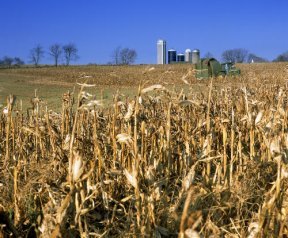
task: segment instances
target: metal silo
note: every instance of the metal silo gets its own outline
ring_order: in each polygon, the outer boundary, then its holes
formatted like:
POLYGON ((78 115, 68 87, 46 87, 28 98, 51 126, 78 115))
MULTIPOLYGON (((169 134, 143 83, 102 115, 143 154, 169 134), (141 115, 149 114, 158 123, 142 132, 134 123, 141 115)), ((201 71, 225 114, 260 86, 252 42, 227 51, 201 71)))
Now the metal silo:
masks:
POLYGON ((157 43, 157 64, 166 64, 166 41, 164 40, 158 40, 157 43))
POLYGON ((200 61, 200 50, 196 49, 195 48, 192 52, 192 63, 195 64, 199 63, 200 61))
POLYGON ((192 51, 190 49, 186 49, 185 52, 185 62, 187 62, 192 63, 192 51))
POLYGON ((177 56, 176 50, 172 49, 168 50, 168 64, 178 61, 177 60, 176 54, 177 56))
POLYGON ((183 54, 177 54, 177 62, 185 62, 185 55, 183 54))

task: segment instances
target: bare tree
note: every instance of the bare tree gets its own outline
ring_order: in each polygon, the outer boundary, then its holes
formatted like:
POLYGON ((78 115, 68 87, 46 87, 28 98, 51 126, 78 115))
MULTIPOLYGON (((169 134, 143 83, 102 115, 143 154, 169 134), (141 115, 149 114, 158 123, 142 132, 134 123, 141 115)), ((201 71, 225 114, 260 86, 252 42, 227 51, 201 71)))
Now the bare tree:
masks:
POLYGON ((112 62, 110 63, 115 64, 117 65, 120 64, 121 59, 120 58, 121 47, 119 45, 112 53, 111 58, 112 56, 112 62))
POLYGON ((136 50, 127 48, 125 48, 120 51, 120 64, 127 65, 134 63, 136 59, 137 55, 137 54, 136 50))
POLYGON ((15 66, 18 67, 19 67, 25 64, 25 62, 21 59, 18 57, 14 57, 13 61, 15 66))
POLYGON ((119 64, 126 65, 131 64, 135 62, 137 55, 137 54, 136 50, 128 48, 123 48, 123 49, 119 46, 113 50, 111 57, 113 61, 109 62, 110 64, 121 65, 119 64))
POLYGON ((78 50, 74 43, 70 43, 68 44, 63 46, 64 55, 65 59, 65 62, 67 66, 69 65, 71 60, 77 60, 78 58, 78 50))
POLYGON ((10 57, 6 56, 2 59, 4 60, 2 61, 4 66, 9 67, 9 69, 12 65, 14 59, 10 57))
POLYGON ((225 50, 222 54, 222 60, 226 62, 235 62, 235 59, 233 50, 225 50))
POLYGON ((204 56, 204 58, 208 58, 206 59, 210 58, 213 58, 213 54, 212 53, 208 51, 204 56))
POLYGON ((288 60, 288 51, 285 52, 277 56, 277 58, 272 61, 274 62, 287 62, 288 60))
POLYGON ((252 53, 250 53, 247 58, 247 62, 250 63, 255 62, 253 63, 257 63, 268 62, 268 60, 264 58, 258 56, 252 53))
POLYGON ((246 61, 248 54, 248 50, 242 48, 239 48, 234 50, 235 52, 235 58, 237 63, 242 63, 246 61))
POLYGON ((14 57, 14 58, 7 56, 3 57, 0 61, 0 66, 5 67, 9 67, 9 68, 13 66, 17 67, 21 67, 19 66, 24 65, 24 61, 22 60, 18 57, 14 57))
POLYGON ((54 60, 54 63, 57 68, 59 60, 59 59, 62 53, 62 48, 60 44, 54 43, 56 44, 51 45, 49 48, 49 53, 54 60))
POLYGON ((32 63, 36 66, 38 66, 40 61, 43 57, 44 55, 44 51, 42 46, 41 45, 37 45, 36 47, 30 50, 30 59, 32 63))
POLYGON ((248 55, 248 50, 241 48, 237 48, 235 49, 227 50, 222 53, 222 60, 226 62, 241 63, 245 62, 248 55))

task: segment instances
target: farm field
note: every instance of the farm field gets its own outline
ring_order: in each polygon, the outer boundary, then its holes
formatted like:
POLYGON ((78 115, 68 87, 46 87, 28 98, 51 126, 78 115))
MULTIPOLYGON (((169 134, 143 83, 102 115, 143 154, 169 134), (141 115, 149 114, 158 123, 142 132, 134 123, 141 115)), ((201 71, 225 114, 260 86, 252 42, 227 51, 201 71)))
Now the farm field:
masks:
POLYGON ((0 237, 198 237, 284 237, 288 235, 288 130, 288 65, 284 63, 237 65, 243 73, 238 78, 217 78, 206 80, 195 80, 193 69, 189 65, 141 66, 88 66, 5 69, 0 70, 0 102, 2 106, 0 116, 0 237), (29 101, 35 96, 35 88, 37 93, 31 105, 29 101))
MULTIPOLYGON (((30 100, 34 96, 36 91, 37 96, 43 100, 43 105, 48 106, 50 109, 57 110, 61 109, 61 103, 58 102, 62 94, 68 91, 77 93, 77 83, 83 83, 85 82, 96 85, 93 88, 93 92, 100 100, 101 96, 108 104, 112 102, 113 95, 117 92, 130 96, 135 95, 140 85, 162 84, 171 88, 175 87, 179 89, 183 88, 187 88, 185 83, 181 80, 183 76, 187 74, 192 67, 184 64, 185 65, 169 65, 159 66, 155 65, 119 66, 84 66, 56 67, 24 68, 0 69, 0 103, 5 104, 8 95, 13 94, 18 98, 17 103, 21 100, 25 108, 31 106, 30 100)), ((242 75, 244 79, 247 74, 257 74, 261 72, 265 69, 265 73, 260 76, 265 80, 281 66, 276 67, 272 64, 253 64, 253 71, 249 65, 239 65, 240 69, 244 69, 242 75)), ((186 77, 193 85, 193 89, 197 91, 205 90, 208 81, 201 82, 196 80, 191 74, 186 77)), ((223 79, 214 83, 216 85, 223 84, 223 79)), ((230 84, 227 80, 224 82, 230 84)), ((235 81, 229 82, 234 84, 235 81)), ((239 83, 239 79, 235 84, 239 83)))
POLYGON ((62 94, 68 91, 72 92, 75 87, 75 94, 77 94, 77 83, 87 82, 95 85, 92 90, 97 97, 104 99, 106 105, 112 102, 112 96, 118 92, 130 96, 135 95, 141 83, 151 83, 152 78, 155 83, 164 83, 165 85, 182 84, 181 78, 191 66, 171 66, 167 67, 151 66, 146 66, 76 66, 67 68, 62 66, 57 68, 53 67, 6 69, 0 69, 0 102, 3 104, 9 94, 13 94, 20 99, 25 107, 30 107, 30 100, 35 94, 35 89, 37 94, 43 101, 43 105, 47 105, 51 109, 59 110, 61 107, 60 99, 62 94), (154 68, 156 70, 150 70, 154 68))

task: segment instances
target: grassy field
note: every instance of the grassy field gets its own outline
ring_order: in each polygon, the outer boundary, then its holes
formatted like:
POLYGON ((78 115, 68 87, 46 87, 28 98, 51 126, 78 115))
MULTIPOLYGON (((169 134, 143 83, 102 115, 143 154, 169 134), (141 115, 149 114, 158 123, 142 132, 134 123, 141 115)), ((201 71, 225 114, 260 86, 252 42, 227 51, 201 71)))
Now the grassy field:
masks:
MULTIPOLYGON (((194 66, 185 65, 169 65, 159 66, 155 65, 129 66, 87 66, 57 67, 24 68, 6 69, 0 69, 0 104, 5 105, 7 96, 10 94, 16 95, 18 104, 22 103, 24 108, 31 107, 30 99, 36 95, 43 100, 43 105, 47 106, 51 109, 58 111, 61 109, 61 96, 68 91, 78 93, 80 87, 76 84, 85 82, 96 85, 92 89, 88 89, 89 92, 94 94, 98 99, 104 99, 104 104, 108 105, 112 103, 114 95, 118 92, 127 96, 136 95, 139 85, 162 84, 170 88, 187 89, 187 85, 183 82, 182 77, 186 75, 194 66)), ((241 78, 245 79, 248 76, 254 74, 258 77, 262 77, 263 82, 266 80, 271 81, 271 76, 278 68, 286 65, 276 66, 272 64, 254 64, 253 66, 249 65, 239 65, 243 72, 241 78)), ((198 91, 204 91, 207 86, 207 82, 197 81, 191 73, 185 78, 191 83, 193 83, 193 90, 198 91)), ((215 82, 220 88, 223 81, 229 84, 234 82, 221 80, 215 82)), ((241 82, 240 78, 235 84, 241 82)))
POLYGON ((1 103, 8 108, 0 114, 0 237, 190 237, 287 237, 288 230, 288 64, 267 63, 261 64, 239 65, 242 71, 241 76, 236 78, 217 78, 199 81, 195 79, 193 70, 187 65, 113 67, 109 66, 89 66, 65 68, 9 69, 0 71, 1 103), (28 100, 33 97, 35 87, 39 97, 59 112, 46 110, 37 99, 29 114, 17 109, 17 101, 12 98, 6 103, 4 98, 10 93, 16 94, 18 99, 28 100), (85 80, 96 87, 84 87, 79 95, 61 95, 85 80), (102 97, 107 106, 100 106, 102 97))
POLYGON ((0 69, 0 103, 5 105, 6 97, 10 94, 14 94, 18 99, 23 101, 24 108, 30 107, 30 100, 35 94, 35 89, 38 96, 43 100, 43 104, 54 110, 58 110, 61 105, 59 102, 63 93, 70 91, 78 92, 77 82, 81 83, 85 82, 96 85, 88 91, 95 94, 98 99, 103 98, 106 105, 112 102, 113 95, 118 91, 122 94, 129 96, 135 95, 140 84, 147 83, 153 79, 153 83, 162 83, 171 85, 178 83, 181 78, 191 66, 171 66, 167 67, 151 66, 76 66, 73 67, 60 67, 56 68, 52 67, 32 68, 0 69))

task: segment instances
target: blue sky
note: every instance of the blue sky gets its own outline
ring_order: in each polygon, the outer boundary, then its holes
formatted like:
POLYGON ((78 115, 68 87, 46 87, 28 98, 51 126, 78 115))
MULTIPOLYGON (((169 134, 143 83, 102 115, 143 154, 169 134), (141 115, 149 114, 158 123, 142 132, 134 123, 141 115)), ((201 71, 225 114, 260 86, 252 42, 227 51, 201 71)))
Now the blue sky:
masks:
MULTIPOLYGON (((0 59, 4 56, 19 57, 28 62, 29 50, 39 43, 47 52, 49 46, 55 43, 65 44, 70 43, 75 43, 79 51, 79 60, 75 63, 82 64, 93 63, 104 64, 111 60, 111 55, 116 46, 135 48, 138 54, 137 63, 156 63, 156 43, 158 39, 166 39, 168 48, 175 48, 179 53, 184 52, 186 48, 199 48, 202 56, 209 51, 220 60, 221 54, 225 49, 245 48, 259 56, 272 60, 278 55, 288 50, 288 0, 244 0, 240 1, 224 0, 208 0, 204 1, 196 0, 180 0, 176 1, 152 0, 55 0, 40 1, 36 0, 2 0, 0 7, 0 19, 1 23, 0 40, 0 59)), ((43 63, 53 63, 52 59, 46 54, 43 63)))

